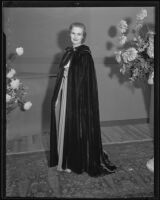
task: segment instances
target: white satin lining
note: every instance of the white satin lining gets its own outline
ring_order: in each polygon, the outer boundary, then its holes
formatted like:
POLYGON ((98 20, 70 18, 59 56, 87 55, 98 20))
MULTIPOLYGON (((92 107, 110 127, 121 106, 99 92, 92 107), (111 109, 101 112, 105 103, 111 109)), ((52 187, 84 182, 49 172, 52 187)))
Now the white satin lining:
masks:
POLYGON ((65 122, 66 108, 66 103, 67 91, 68 73, 70 62, 70 60, 67 65, 64 66, 64 76, 63 76, 60 88, 58 95, 58 97, 56 103, 56 119, 57 135, 58 153, 59 160, 58 161, 57 170, 61 171, 62 169, 63 153, 64 135, 65 122))

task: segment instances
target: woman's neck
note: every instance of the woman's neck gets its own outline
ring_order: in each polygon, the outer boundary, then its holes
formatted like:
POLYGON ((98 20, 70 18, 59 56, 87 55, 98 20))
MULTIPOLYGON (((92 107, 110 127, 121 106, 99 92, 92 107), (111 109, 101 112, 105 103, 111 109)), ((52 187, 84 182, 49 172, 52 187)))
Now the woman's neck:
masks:
POLYGON ((76 45, 72 45, 74 49, 75 48, 81 46, 83 44, 80 44, 76 45))

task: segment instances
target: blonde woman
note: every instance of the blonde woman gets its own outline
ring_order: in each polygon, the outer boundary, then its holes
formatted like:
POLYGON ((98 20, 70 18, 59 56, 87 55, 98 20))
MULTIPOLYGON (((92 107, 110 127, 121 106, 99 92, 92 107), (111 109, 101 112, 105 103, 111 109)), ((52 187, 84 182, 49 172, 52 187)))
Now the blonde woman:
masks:
POLYGON ((51 120, 50 143, 50 167, 57 166, 57 170, 62 171, 70 172, 72 171, 78 174, 86 172, 91 176, 96 176, 108 174, 115 172, 116 166, 109 161, 108 156, 102 149, 101 133, 100 129, 99 112, 98 92, 96 76, 93 59, 91 53, 90 48, 84 44, 86 37, 86 28, 84 24, 80 23, 73 23, 69 28, 69 33, 72 44, 71 47, 66 48, 65 52, 60 64, 59 71, 51 103, 51 120))

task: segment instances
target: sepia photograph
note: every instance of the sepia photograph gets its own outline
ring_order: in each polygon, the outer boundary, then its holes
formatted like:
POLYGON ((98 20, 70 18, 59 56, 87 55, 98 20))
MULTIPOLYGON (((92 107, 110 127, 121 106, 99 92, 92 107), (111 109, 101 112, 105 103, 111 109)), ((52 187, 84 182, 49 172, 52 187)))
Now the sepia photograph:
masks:
POLYGON ((40 1, 2 1, 2 64, 1 75, 3 84, 2 89, 3 105, 1 110, 2 122, 1 165, 3 173, 2 185, 3 189, 2 194, 5 199, 13 197, 30 198, 80 198, 85 199, 90 198, 117 199, 137 198, 141 199, 146 198, 152 199, 159 196, 158 188, 159 184, 159 96, 158 90, 159 86, 159 1, 120 2, 98 2, 68 1, 64 2, 40 1))

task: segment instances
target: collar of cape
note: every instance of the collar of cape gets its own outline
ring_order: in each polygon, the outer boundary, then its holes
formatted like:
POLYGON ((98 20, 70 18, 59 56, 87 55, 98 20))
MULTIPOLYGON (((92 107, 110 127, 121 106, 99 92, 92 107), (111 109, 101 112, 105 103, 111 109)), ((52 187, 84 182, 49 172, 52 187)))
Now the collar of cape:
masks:
POLYGON ((68 47, 64 50, 67 52, 79 52, 79 53, 83 52, 87 52, 91 54, 90 48, 86 45, 82 44, 82 45, 75 47, 68 47))

